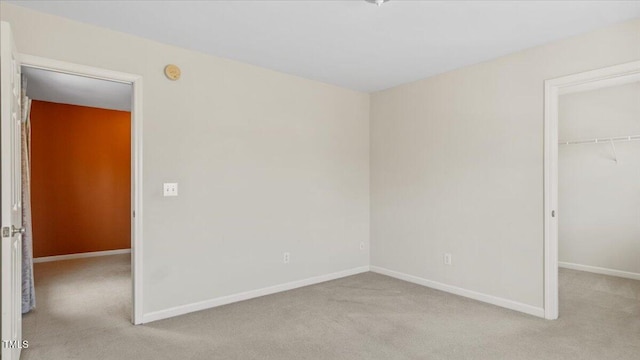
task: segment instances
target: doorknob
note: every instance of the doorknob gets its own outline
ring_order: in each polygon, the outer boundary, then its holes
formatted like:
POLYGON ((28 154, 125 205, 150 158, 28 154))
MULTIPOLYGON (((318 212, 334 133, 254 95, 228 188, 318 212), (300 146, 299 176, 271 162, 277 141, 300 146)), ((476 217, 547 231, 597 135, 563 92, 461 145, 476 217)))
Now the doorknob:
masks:
POLYGON ((17 234, 21 234, 21 235, 25 233, 26 232, 26 228, 25 227, 17 228, 13 225, 12 224, 11 231, 11 236, 13 236, 17 234))

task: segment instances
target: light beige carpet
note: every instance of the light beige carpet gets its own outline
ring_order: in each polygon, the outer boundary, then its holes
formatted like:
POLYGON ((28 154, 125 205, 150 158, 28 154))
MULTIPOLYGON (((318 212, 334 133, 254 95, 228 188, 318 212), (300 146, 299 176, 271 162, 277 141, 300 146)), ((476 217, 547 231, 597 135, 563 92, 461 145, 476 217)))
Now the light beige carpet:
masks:
POLYGON ((107 257, 36 264, 35 268, 38 309, 24 317, 24 336, 31 346, 22 353, 25 360, 126 359, 140 360, 179 359, 468 359, 640 359, 640 282, 567 270, 560 270, 561 294, 561 319, 548 321, 376 274, 368 273, 139 326, 130 325, 130 271, 128 254, 107 257))

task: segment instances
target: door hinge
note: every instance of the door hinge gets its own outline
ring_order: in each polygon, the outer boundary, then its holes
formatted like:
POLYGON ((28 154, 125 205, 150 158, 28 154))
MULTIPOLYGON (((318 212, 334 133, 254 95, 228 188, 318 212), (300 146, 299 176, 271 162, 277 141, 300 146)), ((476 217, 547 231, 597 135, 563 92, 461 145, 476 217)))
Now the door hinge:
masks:
POLYGON ((11 232, 9 227, 2 227, 2 237, 11 237, 11 232))
POLYGON ((133 216, 135 219, 135 211, 133 211, 133 216))

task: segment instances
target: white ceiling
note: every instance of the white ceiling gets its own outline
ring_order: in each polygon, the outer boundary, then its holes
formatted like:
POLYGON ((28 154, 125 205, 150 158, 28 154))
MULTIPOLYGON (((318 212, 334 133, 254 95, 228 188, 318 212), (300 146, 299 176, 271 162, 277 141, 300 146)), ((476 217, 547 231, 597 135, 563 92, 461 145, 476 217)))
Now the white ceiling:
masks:
POLYGON ((22 72, 27 76, 27 96, 31 99, 58 103, 126 111, 131 111, 132 85, 128 84, 84 77, 23 66, 22 72))
POLYGON ((360 0, 275 1, 263 0, 246 1, 41 1, 17 2, 19 5, 159 41, 357 90, 370 92, 417 80, 450 70, 630 19, 640 17, 640 1, 427 1, 393 0, 379 7, 360 0))

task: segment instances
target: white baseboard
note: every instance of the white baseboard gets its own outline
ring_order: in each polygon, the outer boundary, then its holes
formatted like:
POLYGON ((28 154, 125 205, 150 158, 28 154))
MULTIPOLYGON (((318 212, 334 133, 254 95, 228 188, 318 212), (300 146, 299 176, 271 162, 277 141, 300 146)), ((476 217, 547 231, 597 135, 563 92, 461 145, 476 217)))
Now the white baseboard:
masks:
POLYGON ((598 267, 565 262, 558 262, 558 267, 564 268, 594 273, 625 278, 630 279, 636 280, 640 280, 640 274, 631 272, 624 271, 598 267))
POLYGON ((84 258, 103 256, 131 253, 131 249, 118 249, 116 250, 112 250, 91 252, 71 254, 60 255, 43 257, 34 258, 32 262, 37 263, 56 261, 84 258))
POLYGON ((424 286, 438 290, 469 298, 509 309, 544 318, 544 308, 538 307, 498 297, 478 292, 446 284, 391 270, 376 266, 370 266, 371 271, 377 273, 424 286))
POLYGON ((194 303, 178 306, 163 310, 153 312, 143 315, 143 323, 147 323, 176 316, 229 304, 250 299, 303 287, 341 278, 362 273, 369 271, 369 265, 333 273, 281 284, 264 288, 216 298, 194 303))

